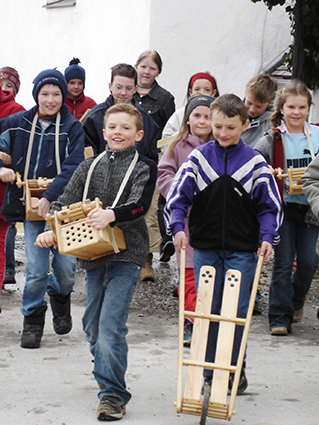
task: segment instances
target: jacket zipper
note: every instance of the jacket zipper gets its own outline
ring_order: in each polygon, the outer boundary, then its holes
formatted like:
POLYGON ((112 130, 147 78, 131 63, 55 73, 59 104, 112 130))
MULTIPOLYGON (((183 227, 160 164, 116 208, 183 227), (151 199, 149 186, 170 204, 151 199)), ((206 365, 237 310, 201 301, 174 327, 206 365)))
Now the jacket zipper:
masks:
MULTIPOLYGON (((225 222, 225 212, 223 215, 222 224, 222 246, 224 250, 225 248, 225 227, 226 229, 225 222)), ((228 175, 227 174, 227 167, 228 151, 228 147, 226 147, 224 151, 223 157, 224 163, 225 161, 224 168, 224 176, 228 175)), ((224 212, 226 211, 226 207, 227 189, 226 191, 227 181, 225 177, 224 180, 224 187, 223 206, 223 210, 224 212)))

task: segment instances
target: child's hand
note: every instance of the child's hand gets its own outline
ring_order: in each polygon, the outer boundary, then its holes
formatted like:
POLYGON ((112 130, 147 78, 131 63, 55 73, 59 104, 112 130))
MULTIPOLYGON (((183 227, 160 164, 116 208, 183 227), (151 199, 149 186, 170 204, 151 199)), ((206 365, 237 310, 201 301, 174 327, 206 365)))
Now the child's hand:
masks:
POLYGON ((258 256, 262 254, 263 254, 265 260, 269 257, 272 252, 272 244, 266 241, 263 241, 260 248, 258 250, 257 254, 258 256))
POLYGON ((55 242, 54 235, 53 230, 49 231, 39 234, 36 240, 35 244, 42 248, 48 248, 52 246, 56 249, 57 247, 57 243, 55 242))
POLYGON ((188 244, 188 240, 186 236, 184 231, 180 231, 176 233, 174 237, 174 245, 177 251, 180 253, 182 248, 185 249, 187 248, 188 244))
POLYGON ((114 211, 110 209, 95 208, 89 212, 86 219, 86 224, 98 230, 105 228, 108 224, 115 221, 115 216, 114 211))
POLYGON ((45 197, 41 198, 37 204, 33 205, 32 204, 32 209, 37 209, 38 211, 37 210, 38 215, 44 218, 45 220, 46 215, 49 211, 50 207, 50 203, 45 197))
POLYGON ((268 166, 273 176, 275 177, 277 174, 276 170, 269 164, 268 165, 268 166))
POLYGON ((10 165, 11 163, 11 156, 7 154, 4 152, 0 152, 0 158, 3 162, 6 165, 10 165))
POLYGON ((13 170, 5 167, 0 167, 0 180, 5 183, 7 183, 9 182, 13 184, 14 183, 16 178, 15 173, 13 170))

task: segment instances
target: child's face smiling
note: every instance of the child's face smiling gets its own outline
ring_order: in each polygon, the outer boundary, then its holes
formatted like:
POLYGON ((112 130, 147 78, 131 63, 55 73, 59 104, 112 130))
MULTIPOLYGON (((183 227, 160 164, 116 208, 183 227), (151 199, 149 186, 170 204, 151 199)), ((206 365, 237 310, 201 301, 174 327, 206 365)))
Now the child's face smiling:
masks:
POLYGON ((39 92, 38 97, 39 112, 44 115, 52 116, 56 115, 61 108, 63 99, 61 89, 56 85, 50 84, 46 84, 41 87, 39 92))
POLYGON ((304 124, 307 119, 310 107, 309 106, 307 97, 302 95, 293 95, 288 97, 282 108, 281 112, 283 113, 286 125, 290 133, 304 133, 304 124))
POLYGON ((141 140, 144 134, 143 130, 138 131, 136 127, 136 123, 134 117, 124 112, 116 112, 118 113, 113 113, 108 117, 106 122, 105 129, 103 129, 103 135, 108 144, 109 149, 113 151, 117 151, 125 149, 133 145, 137 142, 141 140))
POLYGON ((129 78, 124 76, 116 75, 113 80, 113 82, 109 84, 109 88, 113 96, 115 104, 122 103, 129 103, 137 89, 134 78, 129 78))
POLYGON ((201 94, 214 97, 216 95, 217 91, 218 90, 214 89, 212 84, 209 80, 202 78, 204 79, 199 79, 194 82, 192 86, 189 90, 189 94, 190 96, 196 94, 201 94))
POLYGON ((249 124, 249 120, 248 119, 244 125, 239 115, 229 117, 222 112, 214 110, 212 117, 212 124, 214 137, 219 143, 222 147, 226 148, 229 146, 238 144, 242 132, 246 130, 249 124))

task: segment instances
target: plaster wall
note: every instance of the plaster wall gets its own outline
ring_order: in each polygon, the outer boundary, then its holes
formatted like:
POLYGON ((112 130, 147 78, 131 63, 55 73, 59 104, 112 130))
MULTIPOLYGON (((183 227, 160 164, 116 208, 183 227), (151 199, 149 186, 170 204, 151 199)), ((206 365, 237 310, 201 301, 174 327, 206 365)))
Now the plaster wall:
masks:
POLYGON ((216 76, 221 93, 234 92, 240 96, 244 96, 244 88, 247 80, 282 52, 290 42, 290 23, 283 7, 275 7, 270 13, 263 3, 254 4, 249 0, 111 0, 76 0, 76 6, 51 9, 44 8, 45 0, 0 0, 2 19, 0 30, 1 44, 0 66, 12 66, 18 70, 21 76, 21 88, 16 100, 27 108, 33 106, 34 102, 31 96, 33 78, 43 69, 56 67, 63 72, 72 57, 79 57, 82 65, 86 70, 87 76, 85 93, 95 99, 98 103, 104 100, 108 94, 108 84, 110 77, 110 67, 119 62, 126 62, 134 64, 139 54, 144 50, 150 48, 160 51, 164 64, 163 71, 158 79, 159 83, 175 95, 177 107, 181 107, 185 98, 187 82, 194 72, 209 70, 216 76))

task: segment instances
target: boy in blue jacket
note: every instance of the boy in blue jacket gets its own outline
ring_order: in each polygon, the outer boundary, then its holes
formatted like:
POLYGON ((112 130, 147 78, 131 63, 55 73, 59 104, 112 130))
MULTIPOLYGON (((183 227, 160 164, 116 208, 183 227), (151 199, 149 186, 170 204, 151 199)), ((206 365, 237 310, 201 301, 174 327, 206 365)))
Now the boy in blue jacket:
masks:
MULTIPOLYGON (((194 273, 197 287, 201 267, 205 265, 213 266, 216 270, 214 293, 211 314, 220 314, 225 272, 229 269, 239 270, 242 274, 237 316, 241 318, 246 317, 256 265, 256 252, 263 254, 265 259, 271 254, 273 244, 279 243, 278 230, 282 221, 282 213, 280 195, 270 169, 260 154, 244 144, 240 137, 249 124, 247 111, 243 102, 236 95, 228 94, 220 97, 211 104, 212 124, 215 140, 196 148, 189 156, 176 175, 168 194, 165 215, 168 232, 174 235, 174 244, 178 251, 187 246, 188 240, 184 232, 184 218, 192 205, 189 221, 190 243, 194 250, 194 273)), ((206 362, 214 362, 218 327, 218 323, 211 322, 208 339, 206 355, 206 362)), ((236 365, 240 346, 243 328, 237 325, 232 356, 232 364, 236 365)), ((238 392, 244 392, 248 385, 244 365, 241 375, 238 392)), ((212 370, 204 370, 205 381, 211 382, 212 370)), ((231 376, 229 387, 233 386, 231 376)))
POLYGON ((72 329, 72 322, 70 311, 70 296, 74 283, 76 264, 75 258, 63 256, 56 250, 52 249, 53 257, 52 264, 53 272, 48 275, 50 249, 42 249, 34 245, 37 235, 43 232, 45 225, 44 219, 49 210, 51 202, 56 200, 62 192, 76 168, 84 160, 84 132, 78 120, 70 114, 64 103, 67 95, 67 85, 63 75, 55 69, 48 69, 40 73, 35 79, 32 93, 37 105, 28 111, 16 114, 0 121, 0 150, 11 156, 11 168, 6 168, 0 160, 0 180, 8 183, 1 211, 7 222, 23 221, 24 225, 27 265, 21 312, 25 316, 21 344, 22 348, 39 348, 43 332, 47 304, 43 296, 48 292, 53 315, 54 331, 59 334, 66 334, 72 329), (42 178, 54 179, 35 206, 39 217, 39 221, 26 221, 25 216, 25 195, 23 189, 19 189, 15 183, 15 172, 23 176, 23 180, 42 178))

